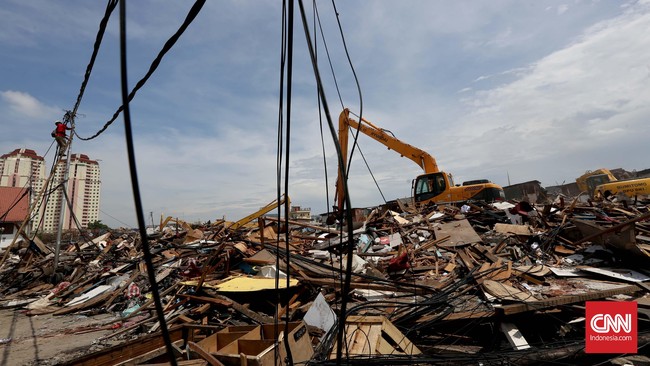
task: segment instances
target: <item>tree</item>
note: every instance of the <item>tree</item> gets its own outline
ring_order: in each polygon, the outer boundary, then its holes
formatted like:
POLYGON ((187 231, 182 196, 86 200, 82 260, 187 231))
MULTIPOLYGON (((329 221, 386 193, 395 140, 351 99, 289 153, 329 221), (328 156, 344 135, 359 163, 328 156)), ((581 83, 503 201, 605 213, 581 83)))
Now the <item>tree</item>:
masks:
POLYGON ((106 225, 101 222, 101 220, 96 220, 96 221, 89 223, 87 228, 89 229, 87 230, 98 231, 108 231, 110 228, 106 225))

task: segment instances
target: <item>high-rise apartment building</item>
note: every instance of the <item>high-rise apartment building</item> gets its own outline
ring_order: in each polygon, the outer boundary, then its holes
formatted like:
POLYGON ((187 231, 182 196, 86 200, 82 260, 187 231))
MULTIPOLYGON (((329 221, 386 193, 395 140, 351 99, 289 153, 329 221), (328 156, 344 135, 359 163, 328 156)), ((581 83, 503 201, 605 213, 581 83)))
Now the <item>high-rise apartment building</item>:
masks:
MULTIPOLYGON (((67 201, 63 218, 63 230, 74 230, 88 227, 88 224, 97 221, 99 217, 100 193, 101 186, 99 165, 97 161, 89 159, 86 154, 71 154, 67 184, 67 201)), ((61 210, 61 201, 64 197, 62 189, 56 189, 50 195, 45 210, 43 226, 45 231, 57 231, 61 210)), ((56 166, 51 187, 55 187, 62 184, 65 171, 65 161, 60 161, 56 166)))
POLYGON ((0 186, 30 188, 31 193, 30 207, 36 207, 33 211, 31 229, 34 230, 40 226, 42 231, 51 232, 58 230, 62 199, 68 198, 64 211, 62 230, 74 230, 87 227, 89 223, 97 221, 99 217, 100 193, 101 184, 99 163, 83 154, 71 154, 67 180, 67 190, 65 195, 60 187, 64 182, 66 164, 64 160, 60 161, 55 168, 46 193, 42 190, 47 179, 44 159, 36 154, 33 150, 25 149, 17 149, 11 153, 0 156, 0 186))
MULTIPOLYGON (((42 190, 46 180, 46 167, 44 158, 38 155, 34 150, 28 149, 17 149, 9 153, 0 156, 0 186, 5 187, 14 187, 27 189, 31 192, 29 202, 31 207, 35 204, 34 200, 38 199, 38 195, 42 190)), ((25 228, 28 232, 36 228, 41 218, 42 210, 34 210, 31 224, 25 228)))

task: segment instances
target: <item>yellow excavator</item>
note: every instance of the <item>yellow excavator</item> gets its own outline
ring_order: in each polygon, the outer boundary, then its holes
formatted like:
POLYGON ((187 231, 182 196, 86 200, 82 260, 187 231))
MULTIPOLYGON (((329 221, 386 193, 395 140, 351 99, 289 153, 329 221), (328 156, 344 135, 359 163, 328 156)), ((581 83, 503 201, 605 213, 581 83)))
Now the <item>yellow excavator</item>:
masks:
POLYGON ((588 192, 592 197, 596 186, 605 183, 617 180, 613 174, 607 169, 600 168, 592 171, 587 171, 582 175, 575 180, 580 192, 588 192))
POLYGON ((607 169, 600 168, 594 171, 588 171, 575 180, 581 192, 588 192, 590 196, 598 200, 607 198, 622 193, 631 198, 644 195, 650 195, 650 178, 636 178, 623 180, 619 180, 607 169))
MULTIPOLYGON (((416 147, 401 141, 385 130, 362 118, 361 123, 349 117, 350 111, 346 108, 340 113, 338 134, 342 153, 343 170, 346 171, 349 129, 353 128, 381 143, 390 149, 411 160, 423 169, 425 173, 415 178, 412 183, 412 197, 415 205, 420 206, 434 203, 438 204, 445 203, 457 203, 472 200, 490 202, 506 200, 502 187, 485 179, 470 181, 458 186, 454 185, 451 174, 440 171, 435 159, 428 153, 416 147)), ((340 168, 336 185, 336 194, 337 208, 340 212, 343 208, 344 194, 341 172, 340 168)))

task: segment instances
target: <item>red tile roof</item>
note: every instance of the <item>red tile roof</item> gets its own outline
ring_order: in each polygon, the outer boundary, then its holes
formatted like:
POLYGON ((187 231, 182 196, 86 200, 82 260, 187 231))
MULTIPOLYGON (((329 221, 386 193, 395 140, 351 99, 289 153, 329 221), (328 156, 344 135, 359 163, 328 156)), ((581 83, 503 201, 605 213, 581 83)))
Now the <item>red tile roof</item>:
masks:
POLYGON ((34 160, 44 160, 44 158, 38 155, 34 150, 22 148, 23 149, 16 149, 10 153, 1 155, 0 158, 1 159, 12 157, 19 157, 24 156, 28 158, 30 158, 34 160))
POLYGON ((29 209, 29 197, 26 193, 27 189, 19 187, 0 187, 0 222, 22 222, 25 218, 29 209))

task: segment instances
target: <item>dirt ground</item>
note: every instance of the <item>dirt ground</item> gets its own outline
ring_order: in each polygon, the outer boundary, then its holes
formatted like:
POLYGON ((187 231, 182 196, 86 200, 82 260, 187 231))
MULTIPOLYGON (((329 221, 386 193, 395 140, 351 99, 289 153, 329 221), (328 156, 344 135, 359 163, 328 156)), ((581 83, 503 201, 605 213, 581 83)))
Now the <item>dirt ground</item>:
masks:
POLYGON ((98 339, 114 332, 110 327, 119 320, 114 314, 104 314, 89 316, 75 314, 56 316, 50 314, 46 315, 26 316, 21 310, 11 309, 0 309, 0 366, 47 365, 47 366, 56 365, 75 359, 83 355, 100 350, 118 343, 118 341, 98 339))

